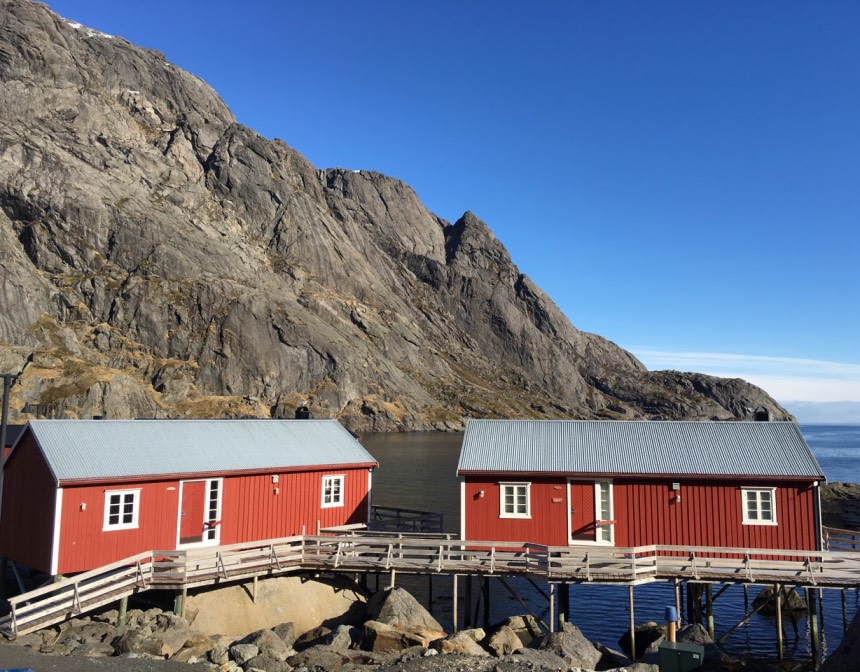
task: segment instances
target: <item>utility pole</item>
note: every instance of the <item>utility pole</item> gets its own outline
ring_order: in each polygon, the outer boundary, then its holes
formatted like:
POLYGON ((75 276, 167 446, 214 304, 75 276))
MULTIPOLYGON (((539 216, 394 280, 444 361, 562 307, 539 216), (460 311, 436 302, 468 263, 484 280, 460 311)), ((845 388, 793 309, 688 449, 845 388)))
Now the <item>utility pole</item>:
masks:
POLYGON ((2 418, 0 418, 0 450, 5 451, 6 445, 7 423, 9 398, 11 383, 18 375, 8 374, 2 374, 3 380, 2 418))

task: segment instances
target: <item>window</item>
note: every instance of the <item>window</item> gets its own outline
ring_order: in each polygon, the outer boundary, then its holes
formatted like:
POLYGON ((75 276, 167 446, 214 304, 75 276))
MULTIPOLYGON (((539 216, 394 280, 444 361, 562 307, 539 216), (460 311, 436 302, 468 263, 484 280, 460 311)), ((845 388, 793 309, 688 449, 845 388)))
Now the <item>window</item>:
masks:
POLYGON ((530 483, 500 483, 501 489, 500 517, 505 518, 530 518, 530 483))
POLYGON ((338 475, 336 476, 324 476, 322 480, 322 508, 343 506, 343 487, 344 475, 338 475))
POLYGON ((220 504, 220 481, 216 479, 208 481, 208 495, 206 523, 204 525, 204 540, 213 541, 218 539, 219 512, 220 504))
POLYGON ((601 523, 596 529, 596 542, 611 544, 614 542, 614 528, 612 494, 612 483, 609 481, 595 481, 595 508, 597 521, 601 523))
POLYGON ((138 528, 138 521, 140 490, 112 491, 105 491, 104 530, 113 530, 138 528))
POLYGON ((761 488, 759 489, 746 488, 741 489, 743 516, 743 524, 758 525, 777 525, 774 501, 775 499, 775 489, 771 488, 761 488))

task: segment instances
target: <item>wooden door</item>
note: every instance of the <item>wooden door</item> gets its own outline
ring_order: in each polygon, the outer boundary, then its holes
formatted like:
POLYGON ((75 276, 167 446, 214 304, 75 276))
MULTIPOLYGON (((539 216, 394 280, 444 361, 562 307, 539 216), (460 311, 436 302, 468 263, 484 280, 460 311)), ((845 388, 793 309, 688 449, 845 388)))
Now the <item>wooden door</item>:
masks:
POLYGON ((199 481, 186 481, 182 483, 182 489, 180 509, 180 532, 179 544, 198 543, 203 541, 207 487, 207 481, 201 480, 199 481))
POLYGON ((569 481, 570 503, 570 539, 571 543, 596 541, 595 492, 594 482, 576 481, 569 481))

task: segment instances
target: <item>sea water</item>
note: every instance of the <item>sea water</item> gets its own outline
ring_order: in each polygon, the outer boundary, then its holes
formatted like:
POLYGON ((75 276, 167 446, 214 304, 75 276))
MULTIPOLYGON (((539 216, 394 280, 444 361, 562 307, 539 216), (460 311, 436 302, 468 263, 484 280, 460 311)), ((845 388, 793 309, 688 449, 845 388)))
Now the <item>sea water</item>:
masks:
MULTIPOLYGON (((373 504, 442 512, 446 531, 457 533, 460 527, 460 496, 456 468, 462 434, 426 433, 365 435, 360 441, 381 464, 373 477, 373 504)), ((571 586, 570 617, 589 639, 618 649, 617 639, 629 628, 628 587, 589 584, 571 586)), ((860 482, 860 425, 801 424, 801 432, 818 460, 829 482, 860 482)), ((773 617, 758 614, 737 630, 721 645, 728 653, 774 659, 776 652, 775 624, 773 617)), ((441 576, 430 579, 426 577, 398 577, 397 582, 426 602, 432 586, 434 615, 449 631, 452 626, 452 579, 441 576)), ((732 585, 713 603, 718 638, 743 618, 760 588, 750 585, 746 605, 742 585, 732 585)), ((663 621, 665 607, 674 604, 674 587, 668 583, 655 583, 635 587, 635 622, 663 621)), ((841 641, 843 625, 840 591, 823 590, 822 654, 832 652, 841 641)), ((490 624, 524 612, 523 606, 497 581, 490 581, 490 624)), ((784 622, 786 657, 810 657, 810 640, 804 612, 798 615, 796 638, 791 620, 784 622)), ((537 615, 548 622, 547 600, 526 579, 512 578, 506 581, 537 615)), ((860 606, 860 591, 852 590, 846 592, 849 621, 860 606)), ((461 628, 464 620, 461 605, 459 620, 461 628)), ((464 587, 461 579, 460 598, 462 603, 464 587)))

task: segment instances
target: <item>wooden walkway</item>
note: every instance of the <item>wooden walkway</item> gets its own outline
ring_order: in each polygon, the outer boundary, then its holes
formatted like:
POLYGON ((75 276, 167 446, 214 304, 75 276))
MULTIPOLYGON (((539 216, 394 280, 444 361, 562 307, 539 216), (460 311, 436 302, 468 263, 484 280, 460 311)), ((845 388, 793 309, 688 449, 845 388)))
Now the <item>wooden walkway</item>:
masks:
POLYGON ((193 587, 243 581, 301 571, 423 574, 501 576, 523 575, 556 583, 604 583, 634 585, 658 581, 778 584, 820 588, 860 587, 860 553, 852 551, 788 551, 761 549, 667 546, 658 545, 630 548, 594 546, 549 547, 531 544, 458 540, 446 535, 413 535, 344 530, 328 536, 300 536, 235 545, 146 552, 8 599, 12 611, 0 621, 0 632, 11 637, 49 626, 147 589, 186 590, 193 587))

